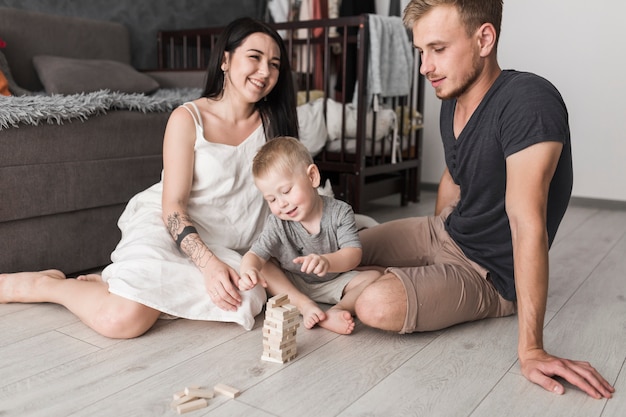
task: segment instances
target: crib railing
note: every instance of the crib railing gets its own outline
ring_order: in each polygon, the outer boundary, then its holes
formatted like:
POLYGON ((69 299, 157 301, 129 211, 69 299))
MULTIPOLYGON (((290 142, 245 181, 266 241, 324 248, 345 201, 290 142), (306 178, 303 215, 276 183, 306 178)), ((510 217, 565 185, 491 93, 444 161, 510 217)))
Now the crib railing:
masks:
MULTIPOLYGON (((396 111, 397 116, 396 143, 390 135, 381 141, 365 140, 368 136, 373 138, 379 121, 375 111, 368 125, 366 116, 373 106, 366 102, 369 40, 368 15, 343 18, 279 23, 272 24, 284 39, 297 82, 300 96, 307 102, 314 96, 328 98, 342 103, 342 122, 340 144, 331 150, 326 147, 314 158, 325 178, 330 178, 337 197, 349 202, 357 213, 362 209, 366 201, 396 193, 401 195, 401 204, 419 201, 422 135, 420 115, 423 111, 423 78, 419 73, 419 56, 415 55, 410 95, 386 98, 379 105, 396 111), (355 138, 346 137, 346 109, 354 100, 357 114, 355 138), (391 150, 396 150, 395 157, 391 150)), ((186 30, 164 31, 158 32, 158 62, 160 70, 177 69, 197 70, 206 68, 210 52, 223 27, 186 30)), ((323 108, 326 115, 326 100, 323 108)))

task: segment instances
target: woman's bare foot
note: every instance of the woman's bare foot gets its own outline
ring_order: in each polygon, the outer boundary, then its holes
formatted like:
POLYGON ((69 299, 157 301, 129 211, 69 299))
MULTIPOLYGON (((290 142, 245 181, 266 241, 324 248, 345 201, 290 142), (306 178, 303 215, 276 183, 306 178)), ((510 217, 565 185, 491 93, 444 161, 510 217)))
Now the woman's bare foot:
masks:
POLYGON ((355 322, 350 312, 337 308, 333 307, 326 311, 326 319, 319 322, 319 326, 339 334, 347 335, 352 333, 355 327, 355 322))
POLYGON ((303 323, 306 328, 310 329, 319 323, 327 318, 327 317, 323 310, 314 302, 310 301, 304 305, 299 308, 301 313, 303 317, 303 323))
POLYGON ((84 275, 80 275, 76 277, 77 280, 82 281, 100 282, 104 282, 102 280, 102 276, 98 274, 88 274, 84 275))
POLYGON ((35 288, 44 282, 53 279, 63 280, 67 278, 64 273, 58 270, 47 270, 38 272, 24 272, 8 274, 0 274, 0 303, 23 302, 39 302, 34 295, 36 293, 35 288))

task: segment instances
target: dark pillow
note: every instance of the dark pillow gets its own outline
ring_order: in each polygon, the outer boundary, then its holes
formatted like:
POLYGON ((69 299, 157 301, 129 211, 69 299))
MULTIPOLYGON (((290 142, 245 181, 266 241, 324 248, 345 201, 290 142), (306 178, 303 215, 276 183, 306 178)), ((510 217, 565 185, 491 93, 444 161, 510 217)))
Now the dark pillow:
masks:
POLYGON ((11 73, 8 63, 4 54, 0 50, 0 72, 3 74, 7 81, 9 91, 14 95, 25 95, 30 94, 30 92, 18 86, 14 80, 11 73))
POLYGON ((137 71, 129 65, 118 61, 77 59, 44 55, 33 56, 33 64, 45 89, 48 94, 72 94, 84 92, 92 92, 104 89, 126 93, 151 93, 160 87, 157 81, 148 76, 137 71))

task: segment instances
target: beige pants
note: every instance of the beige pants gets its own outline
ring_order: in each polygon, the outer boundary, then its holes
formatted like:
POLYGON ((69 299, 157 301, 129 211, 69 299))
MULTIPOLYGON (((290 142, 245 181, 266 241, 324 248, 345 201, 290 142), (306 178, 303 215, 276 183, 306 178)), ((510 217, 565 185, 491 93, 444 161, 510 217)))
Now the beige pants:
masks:
POLYGON ((362 265, 375 265, 389 267, 387 271, 397 276, 405 287, 407 298, 407 313, 401 333, 436 330, 444 328, 460 323, 490 317, 499 317, 511 315, 516 312, 516 303, 504 299, 490 282, 488 271, 467 258, 445 229, 444 221, 452 209, 447 209, 440 216, 409 218, 388 222, 360 232, 363 249, 362 265))

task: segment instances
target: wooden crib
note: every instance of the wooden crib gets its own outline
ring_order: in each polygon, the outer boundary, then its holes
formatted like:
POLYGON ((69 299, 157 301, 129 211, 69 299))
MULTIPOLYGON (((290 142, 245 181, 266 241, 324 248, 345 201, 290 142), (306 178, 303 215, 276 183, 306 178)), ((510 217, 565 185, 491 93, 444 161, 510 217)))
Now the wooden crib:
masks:
MULTIPOLYGON (((370 45, 370 21, 369 14, 351 17, 271 24, 282 35, 290 55, 298 86, 299 120, 301 107, 314 104, 323 112, 322 117, 328 121, 326 128, 334 131, 332 141, 325 136, 315 159, 325 179, 329 179, 336 197, 349 202, 357 213, 362 210, 366 201, 399 193, 401 205, 419 201, 419 192, 422 142, 423 78, 419 72, 419 54, 412 56, 413 63, 406 95, 383 98, 375 107, 368 100, 368 56, 370 45)), ((158 33, 158 62, 160 70, 177 69, 199 70, 206 67, 210 50, 222 28, 163 31, 158 33)), ((301 139, 310 132, 303 132, 301 123, 301 139)))

